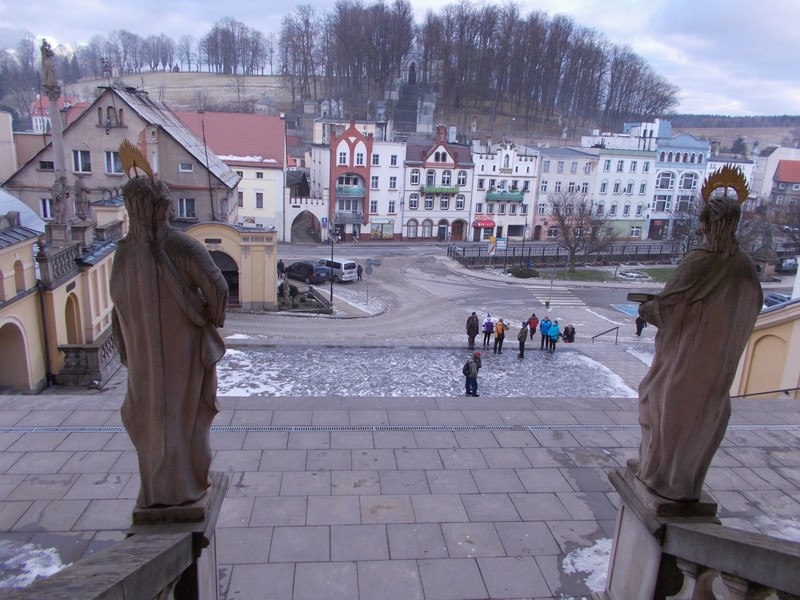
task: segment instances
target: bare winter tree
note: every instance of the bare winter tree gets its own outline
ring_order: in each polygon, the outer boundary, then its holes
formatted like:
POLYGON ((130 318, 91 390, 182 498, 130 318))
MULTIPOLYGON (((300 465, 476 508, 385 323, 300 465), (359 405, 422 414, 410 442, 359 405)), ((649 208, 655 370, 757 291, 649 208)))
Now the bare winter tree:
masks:
POLYGON ((577 255, 598 252, 606 248, 612 242, 615 231, 604 215, 597 214, 592 200, 584 194, 571 192, 556 192, 549 195, 549 204, 552 217, 558 230, 556 238, 556 244, 568 252, 568 272, 575 272, 577 255))
POLYGON ((186 71, 191 72, 194 58, 193 48, 194 46, 194 40, 192 36, 188 34, 185 34, 180 37, 177 44, 176 53, 177 59, 182 71, 184 69, 184 65, 186 65, 186 71))

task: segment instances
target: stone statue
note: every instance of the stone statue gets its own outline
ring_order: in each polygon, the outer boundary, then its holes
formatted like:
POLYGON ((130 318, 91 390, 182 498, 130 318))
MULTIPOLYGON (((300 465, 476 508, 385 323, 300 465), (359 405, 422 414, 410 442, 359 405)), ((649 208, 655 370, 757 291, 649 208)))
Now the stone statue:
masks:
POLYGON ((50 90, 59 87, 56 79, 53 61, 55 54, 50 45, 45 39, 43 39, 40 51, 41 51, 43 75, 43 88, 49 94, 50 90))
POLYGON ((228 296, 228 288, 223 276, 204 246, 169 224, 171 201, 167 185, 150 177, 136 176, 123 187, 123 195, 130 222, 129 234, 118 243, 110 280, 114 341, 128 370, 127 392, 121 411, 122 420, 137 451, 141 482, 137 503, 138 509, 181 505, 201 500, 209 486, 209 469, 211 461, 210 428, 217 409, 216 363, 224 356, 225 346, 216 328, 223 326, 228 296))
POLYGON ((729 392, 739 361, 762 305, 762 292, 754 264, 739 246, 735 233, 740 216, 740 206, 735 197, 724 196, 707 199, 700 215, 698 232, 704 243, 687 253, 662 291, 639 307, 640 316, 658 328, 653 364, 639 387, 639 419, 642 437, 638 460, 629 461, 629 469, 653 492, 665 498, 677 501, 699 501, 708 467, 725 433, 731 410, 729 392))
POLYGON ((78 219, 85 220, 90 217, 90 210, 88 194, 88 190, 81 178, 77 178, 74 185, 75 205, 76 215, 78 219))
POLYGON ((55 224, 60 225, 67 224, 68 204, 70 197, 69 188, 65 176, 59 176, 56 181, 52 189, 53 203, 53 219, 55 224))

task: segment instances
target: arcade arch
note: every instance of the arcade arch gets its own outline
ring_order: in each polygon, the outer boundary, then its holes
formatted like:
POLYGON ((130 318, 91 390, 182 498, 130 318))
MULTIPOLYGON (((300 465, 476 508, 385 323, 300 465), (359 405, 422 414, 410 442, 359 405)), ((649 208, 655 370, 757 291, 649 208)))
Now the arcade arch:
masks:
POLYGON ((23 332, 15 323, 8 322, 0 326, 0 363, 3 367, 0 371, 0 386, 6 386, 29 393, 31 386, 28 377, 29 370, 28 366, 26 348, 23 332))

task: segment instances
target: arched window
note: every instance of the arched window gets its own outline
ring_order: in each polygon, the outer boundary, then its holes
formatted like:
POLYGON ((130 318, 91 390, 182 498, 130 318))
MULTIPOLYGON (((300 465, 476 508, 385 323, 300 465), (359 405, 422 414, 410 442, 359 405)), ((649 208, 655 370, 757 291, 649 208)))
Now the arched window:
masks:
POLYGON ((598 203, 595 211, 595 215, 597 216, 601 216, 604 214, 605 208, 604 204, 605 203, 602 202, 598 203))
POLYGON ((15 290, 17 294, 24 292, 26 288, 25 287, 24 268, 21 260, 16 260, 14 264, 14 272, 15 290))
POLYGON ((0 272, 0 302, 2 302, 6 300, 5 295, 5 291, 3 283, 3 274, 1 269, 0 272))
POLYGON ((657 178, 656 188, 662 190, 670 190, 674 188, 675 181, 675 177, 674 173, 667 171, 660 173, 657 178))
POLYGON ((683 190, 695 190, 697 187, 698 179, 698 175, 695 173, 685 173, 681 176, 680 189, 683 190))
POLYGON ((103 112, 101 107, 98 107, 97 110, 98 121, 98 125, 102 127, 103 126, 105 125, 103 117, 103 112))
POLYGON ((672 152, 669 152, 667 156, 667 162, 673 162, 674 156, 672 152))
POLYGON ((407 224, 407 238, 411 239, 415 239, 417 237, 418 227, 418 222, 414 219, 410 219, 407 224))
POLYGON ((697 163, 700 164, 704 163, 703 162, 703 155, 699 153, 697 163))
POLYGON ((665 162, 665 152, 662 151, 659 156, 659 161, 664 162, 665 162))
POLYGON ((510 164, 510 157, 509 155, 505 155, 504 158, 504 168, 509 168, 510 164))
POLYGON ((121 107, 118 112, 118 126, 122 126, 124 125, 123 114, 123 110, 121 107))
POLYGON ((435 171, 433 170, 428 170, 426 173, 426 186, 434 186, 435 184, 435 171))
POLYGON ((423 220, 421 231, 421 238, 429 238, 433 236, 433 222, 429 219, 423 220))
POLYGON ((618 206, 616 202, 612 202, 609 209, 609 216, 616 216, 617 214, 617 208, 618 206))
POLYGON ((106 110, 106 118, 105 127, 115 127, 117 124, 117 115, 113 107, 109 106, 106 110))
POLYGON ((688 163, 688 153, 684 153, 682 162, 686 163, 687 161, 688 163))
POLYGON ((694 153, 692 153, 690 159, 690 163, 695 163, 696 161, 696 154, 694 153))

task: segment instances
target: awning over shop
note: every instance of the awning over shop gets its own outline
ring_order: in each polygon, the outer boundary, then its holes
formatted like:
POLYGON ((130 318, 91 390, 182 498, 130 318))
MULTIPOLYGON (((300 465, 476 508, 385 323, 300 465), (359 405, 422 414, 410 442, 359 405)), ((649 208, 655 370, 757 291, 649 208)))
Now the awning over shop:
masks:
POLYGON ((485 219, 479 219, 473 221, 472 226, 475 228, 495 228, 495 223, 493 220, 485 219))

